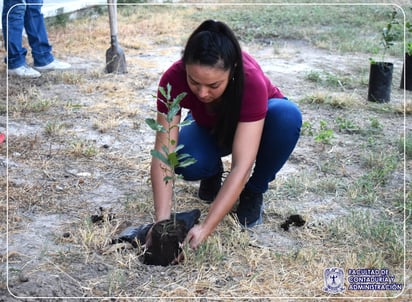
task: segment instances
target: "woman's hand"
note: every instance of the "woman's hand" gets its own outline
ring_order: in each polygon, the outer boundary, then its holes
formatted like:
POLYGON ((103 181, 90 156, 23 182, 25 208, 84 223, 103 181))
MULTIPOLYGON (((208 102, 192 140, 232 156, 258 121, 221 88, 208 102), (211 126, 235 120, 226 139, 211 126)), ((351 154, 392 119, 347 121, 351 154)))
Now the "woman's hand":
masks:
POLYGON ((210 233, 207 231, 203 224, 197 224, 191 228, 186 237, 184 243, 189 245, 192 249, 196 250, 201 243, 208 237, 210 233))

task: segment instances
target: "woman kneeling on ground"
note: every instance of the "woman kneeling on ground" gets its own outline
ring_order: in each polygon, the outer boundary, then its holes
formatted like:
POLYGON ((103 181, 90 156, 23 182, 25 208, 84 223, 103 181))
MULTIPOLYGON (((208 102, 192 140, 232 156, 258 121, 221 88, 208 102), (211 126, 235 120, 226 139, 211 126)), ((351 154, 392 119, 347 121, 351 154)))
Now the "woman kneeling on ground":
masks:
MULTIPOLYGON (((270 81, 253 58, 242 50, 232 30, 222 22, 206 20, 190 36, 185 47, 182 58, 173 64, 162 76, 159 85, 164 88, 170 83, 172 99, 184 91, 188 95, 180 102, 181 108, 187 108, 189 112, 185 119, 194 120, 191 124, 173 132, 171 138, 185 147, 179 152, 188 154, 197 160, 195 164, 175 170, 187 181, 201 180, 198 194, 200 199, 211 203, 208 213, 203 222, 194 226, 189 232, 185 241, 195 250, 215 229, 220 222, 239 200, 236 212, 240 225, 251 227, 262 223, 263 201, 263 193, 267 191, 268 185, 276 176, 291 154, 299 138, 302 121, 301 113, 296 105, 288 100, 270 81), (221 158, 231 154, 231 166, 230 171, 222 185, 223 166, 221 158)), ((170 183, 165 186, 161 160, 152 157, 151 174, 156 221, 170 219, 171 211, 172 189, 170 183)), ((166 127, 166 121, 163 113, 167 111, 162 95, 158 93, 157 109, 158 109, 157 121, 166 127)), ((162 146, 167 144, 167 137, 164 133, 156 132, 155 149, 161 151, 162 146)), ((172 123, 179 124, 181 116, 179 111, 172 123)))

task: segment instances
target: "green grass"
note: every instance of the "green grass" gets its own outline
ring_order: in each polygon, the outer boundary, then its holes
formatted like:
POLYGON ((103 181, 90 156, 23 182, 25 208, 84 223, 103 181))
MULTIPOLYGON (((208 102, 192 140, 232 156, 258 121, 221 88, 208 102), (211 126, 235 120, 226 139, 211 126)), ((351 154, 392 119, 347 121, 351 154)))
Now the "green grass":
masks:
POLYGON ((45 126, 45 134, 49 136, 59 135, 64 127, 64 125, 59 122, 60 121, 54 120, 52 121, 48 121, 45 126))
POLYGON ((398 167, 399 160, 395 154, 388 150, 382 151, 378 151, 374 150, 374 151, 363 153, 363 157, 362 160, 365 171, 363 175, 358 178, 350 187, 348 190, 349 195, 353 202, 358 203, 362 203, 368 205, 373 205, 380 201, 384 192, 384 187, 392 177, 394 170, 398 167))
MULTIPOLYGON (((305 40, 316 46, 340 52, 362 52, 376 55, 380 50, 380 40, 381 29, 385 26, 388 15, 392 10, 393 6, 355 5, 344 6, 334 5, 287 5, 277 4, 264 6, 255 5, 249 6, 245 9, 240 6, 229 6, 224 9, 219 8, 213 9, 207 8, 209 18, 222 20, 228 23, 243 42, 255 42, 271 40, 275 44, 277 39, 305 40)), ((397 42, 398 47, 393 47, 391 54, 401 54, 402 40, 400 36, 397 42)), ((200 20, 204 18, 205 12, 201 11, 192 17, 200 20)))
POLYGON ((72 142, 69 150, 69 153, 76 157, 85 157, 90 158, 95 156, 98 154, 98 150, 95 144, 95 142, 88 140, 78 140, 72 142))
POLYGON ((329 228, 329 232, 330 240, 344 244, 346 246, 351 246, 354 250, 361 251, 358 255, 360 263, 364 262, 369 267, 382 267, 398 265, 403 261, 403 249, 402 232, 403 224, 399 221, 394 220, 389 217, 379 215, 378 219, 372 210, 367 210, 364 212, 352 212, 349 216, 341 218, 333 222, 329 228))
POLYGON ((319 125, 319 132, 315 135, 314 139, 317 143, 318 142, 329 145, 332 143, 332 139, 334 138, 334 131, 328 125, 326 121, 322 120, 320 120, 319 125))
POLYGON ((357 123, 356 121, 351 121, 353 120, 343 117, 339 116, 335 119, 335 123, 338 125, 339 131, 351 134, 360 133, 361 129, 361 128, 357 123))
POLYGON ((312 70, 307 73, 305 77, 307 80, 315 83, 319 85, 319 86, 338 89, 340 91, 344 91, 347 89, 352 89, 357 86, 358 88, 362 83, 356 84, 354 78, 343 75, 339 75, 328 72, 323 71, 321 72, 312 70))
POLYGON ((37 113, 44 112, 48 110, 57 102, 57 98, 51 98, 43 97, 37 88, 30 88, 26 91, 20 92, 13 96, 9 98, 8 109, 9 115, 12 114, 17 116, 20 115, 25 115, 31 113, 37 113))
POLYGON ((398 148, 400 153, 404 155, 407 160, 411 160, 412 158, 412 132, 408 131, 405 137, 401 137, 399 141, 398 148))

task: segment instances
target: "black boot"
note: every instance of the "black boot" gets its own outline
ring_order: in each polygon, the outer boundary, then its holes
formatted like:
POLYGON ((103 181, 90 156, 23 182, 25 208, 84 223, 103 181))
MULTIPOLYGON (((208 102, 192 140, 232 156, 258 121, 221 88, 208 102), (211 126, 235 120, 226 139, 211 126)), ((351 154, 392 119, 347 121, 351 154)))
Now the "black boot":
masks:
POLYGON ((242 226, 248 227, 252 227, 259 224, 262 224, 263 204, 263 194, 259 193, 253 192, 245 188, 242 192, 239 198, 239 204, 237 210, 237 215, 239 222, 242 226))
POLYGON ((201 180, 198 193, 199 198, 209 203, 213 202, 221 187, 223 168, 218 173, 208 178, 201 180))

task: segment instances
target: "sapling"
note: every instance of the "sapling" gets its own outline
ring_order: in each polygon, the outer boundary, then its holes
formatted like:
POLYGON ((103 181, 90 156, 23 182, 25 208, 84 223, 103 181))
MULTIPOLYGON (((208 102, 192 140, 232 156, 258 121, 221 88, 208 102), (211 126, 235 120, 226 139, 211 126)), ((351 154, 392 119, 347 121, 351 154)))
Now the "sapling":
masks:
MULTIPOLYGON (((180 103, 188 93, 184 92, 172 99, 171 94, 172 87, 168 82, 166 90, 162 87, 159 87, 159 91, 165 100, 159 99, 167 108, 167 113, 157 112, 164 115, 167 123, 165 127, 152 118, 147 118, 145 121, 151 129, 157 132, 161 132, 167 134, 167 142, 161 146, 161 150, 152 149, 150 153, 153 157, 158 159, 165 165, 160 165, 165 175, 163 181, 167 184, 171 181, 172 189, 172 204, 174 213, 176 213, 176 208, 175 184, 177 179, 182 177, 175 172, 175 168, 183 168, 191 165, 195 163, 196 159, 185 153, 179 155, 178 151, 182 150, 184 146, 183 144, 177 144, 176 140, 172 139, 171 135, 172 129, 179 128, 192 124, 192 120, 185 120, 176 124, 173 123, 174 117, 180 113, 181 108, 180 103)), ((176 225, 176 214, 173 217, 174 225, 176 225)))
MULTIPOLYGON (((380 44, 381 44, 383 48, 382 57, 382 62, 386 61, 385 60, 385 56, 387 52, 394 44, 394 42, 399 35, 399 33, 398 29, 395 29, 394 26, 399 24, 398 20, 397 19, 397 11, 393 10, 390 15, 389 17, 389 21, 386 25, 382 30, 381 35, 381 39, 380 44)), ((376 61, 370 57, 370 61, 372 64, 376 64, 376 61)))
POLYGON ((394 64, 390 62, 385 62, 385 56, 388 50, 393 46, 395 41, 399 38, 399 23, 397 19, 397 12, 394 8, 389 16, 389 20, 384 28, 382 29, 380 43, 382 46, 382 56, 381 61, 376 61, 370 58, 370 72, 369 77, 368 98, 367 96, 368 101, 379 102, 389 102, 390 100, 391 89, 393 70, 394 64))

